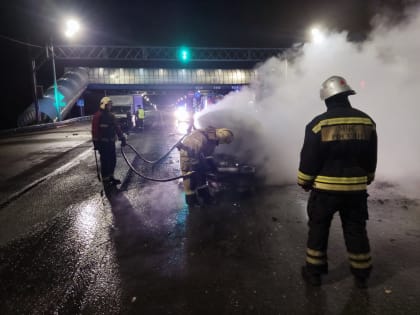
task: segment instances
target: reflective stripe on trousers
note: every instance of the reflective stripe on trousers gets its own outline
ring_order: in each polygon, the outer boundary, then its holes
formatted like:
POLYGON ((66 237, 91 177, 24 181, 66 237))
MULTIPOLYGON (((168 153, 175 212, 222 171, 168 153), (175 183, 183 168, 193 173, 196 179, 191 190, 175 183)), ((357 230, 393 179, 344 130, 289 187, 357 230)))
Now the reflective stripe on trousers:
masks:
POLYGON ((367 198, 367 193, 365 192, 354 194, 335 194, 316 191, 312 191, 309 198, 307 210, 309 219, 308 224, 309 228, 307 246, 307 256, 306 261, 308 266, 315 271, 321 271, 328 267, 327 262, 327 251, 330 226, 335 213, 339 212, 346 246, 349 256, 350 268, 354 275, 362 277, 367 277, 370 273, 371 267, 370 246, 366 229, 366 220, 368 219, 367 198))

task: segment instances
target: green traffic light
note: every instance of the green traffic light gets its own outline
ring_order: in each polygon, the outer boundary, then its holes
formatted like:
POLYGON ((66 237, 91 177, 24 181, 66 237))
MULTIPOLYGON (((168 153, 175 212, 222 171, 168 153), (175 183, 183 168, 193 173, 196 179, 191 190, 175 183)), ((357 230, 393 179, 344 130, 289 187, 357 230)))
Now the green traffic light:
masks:
POLYGON ((188 62, 190 59, 190 51, 189 49, 185 47, 181 47, 179 50, 178 57, 182 62, 188 62))
POLYGON ((188 52, 184 50, 183 52, 182 50, 182 60, 187 60, 188 58, 188 52))

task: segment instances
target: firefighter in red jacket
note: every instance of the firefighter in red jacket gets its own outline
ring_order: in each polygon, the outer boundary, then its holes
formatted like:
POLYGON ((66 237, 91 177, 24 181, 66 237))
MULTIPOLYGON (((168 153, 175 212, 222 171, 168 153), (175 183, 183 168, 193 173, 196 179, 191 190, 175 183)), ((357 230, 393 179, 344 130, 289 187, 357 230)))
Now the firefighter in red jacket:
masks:
POLYGON ((317 116, 306 126, 304 143, 301 151, 298 175, 298 184, 307 191, 311 190, 307 207, 309 228, 306 253, 306 265, 302 267, 302 276, 307 283, 316 286, 321 285, 321 275, 328 273, 327 252, 329 229, 334 213, 338 211, 341 219, 344 237, 351 271, 354 277, 356 286, 360 288, 366 287, 372 267, 369 242, 366 229, 366 222, 368 218, 367 197, 367 187, 374 179, 377 160, 377 139, 376 126, 373 120, 365 113, 352 107, 348 99, 349 95, 355 94, 344 78, 337 76, 332 76, 321 85, 320 96, 327 106, 327 111, 317 116))
POLYGON ((108 97, 103 97, 100 102, 99 110, 93 115, 92 124, 92 138, 94 149, 99 151, 101 168, 101 174, 104 185, 114 185, 121 184, 121 181, 114 177, 114 171, 116 164, 116 149, 115 145, 116 137, 117 135, 121 142, 121 146, 126 146, 126 139, 116 118, 111 111, 112 105, 112 100, 108 97))
POLYGON ((222 144, 230 144, 233 140, 233 132, 226 128, 220 128, 208 127, 204 130, 198 129, 194 130, 184 138, 182 142, 177 146, 180 150, 180 165, 183 176, 191 171, 195 171, 192 176, 183 179, 186 202, 189 206, 200 205, 199 198, 203 203, 208 204, 212 202, 212 198, 209 191, 206 181, 206 172, 216 168, 212 155, 217 145, 222 144))

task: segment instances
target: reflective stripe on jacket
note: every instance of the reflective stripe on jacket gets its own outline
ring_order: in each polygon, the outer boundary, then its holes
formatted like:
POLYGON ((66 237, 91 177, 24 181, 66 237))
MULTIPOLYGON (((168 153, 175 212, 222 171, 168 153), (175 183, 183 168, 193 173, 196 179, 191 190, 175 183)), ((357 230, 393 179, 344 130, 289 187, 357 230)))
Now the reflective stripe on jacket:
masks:
POLYGON ((116 140, 116 136, 121 139, 123 136, 123 134, 115 116, 115 115, 105 110, 99 110, 93 115, 92 122, 92 140, 97 141, 108 142, 116 140))
POLYGON ((363 112, 351 107, 348 101, 330 106, 326 112, 316 117, 306 126, 304 143, 301 152, 301 156, 298 174, 298 184, 307 187, 311 187, 316 190, 338 192, 358 192, 366 190, 368 184, 373 181, 375 173, 377 160, 377 141, 376 126, 373 120, 363 112))

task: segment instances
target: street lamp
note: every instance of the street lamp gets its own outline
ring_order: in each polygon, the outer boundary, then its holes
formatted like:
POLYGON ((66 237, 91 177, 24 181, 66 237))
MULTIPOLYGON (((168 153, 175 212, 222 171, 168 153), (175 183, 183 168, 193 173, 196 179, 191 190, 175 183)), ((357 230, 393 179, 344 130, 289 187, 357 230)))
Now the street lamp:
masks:
MULTIPOLYGON (((57 111, 57 120, 61 122, 61 103, 64 95, 59 94, 57 83, 56 71, 55 58, 53 40, 51 36, 49 46, 49 50, 51 54, 52 66, 53 70, 54 88, 54 104, 57 111)), ((64 35, 69 38, 73 38, 79 31, 81 27, 78 21, 72 18, 70 18, 65 22, 66 28, 64 32, 64 35)))
POLYGON ((325 37, 324 33, 319 29, 320 28, 315 27, 311 29, 311 31, 312 41, 317 44, 322 43, 324 41, 325 37))
POLYGON ((66 21, 66 25, 65 36, 69 38, 73 38, 80 30, 80 23, 76 20, 72 18, 71 18, 66 21))

